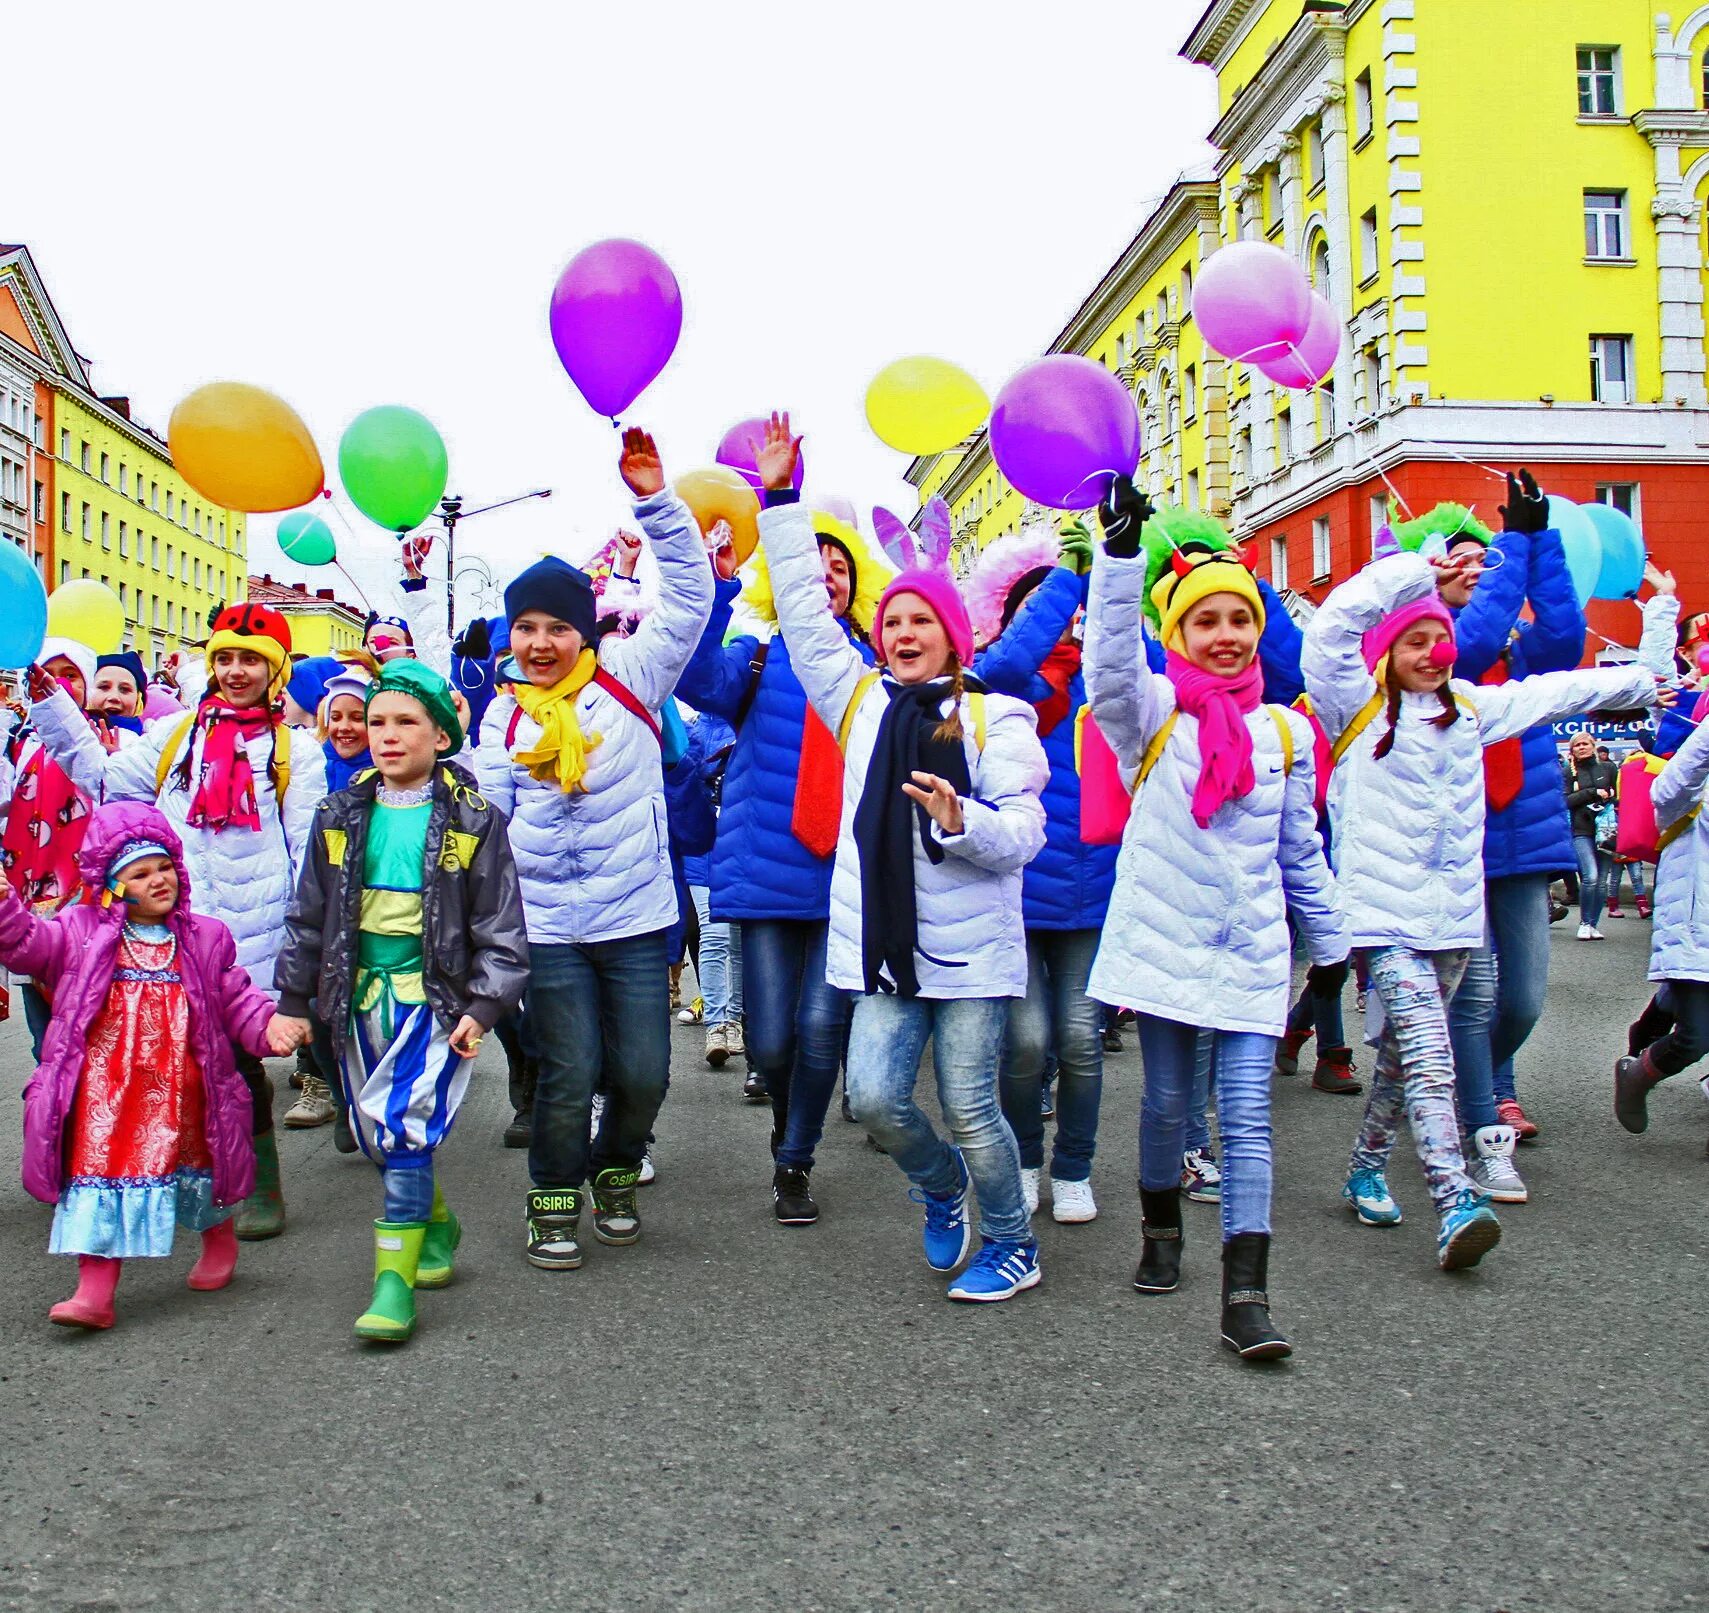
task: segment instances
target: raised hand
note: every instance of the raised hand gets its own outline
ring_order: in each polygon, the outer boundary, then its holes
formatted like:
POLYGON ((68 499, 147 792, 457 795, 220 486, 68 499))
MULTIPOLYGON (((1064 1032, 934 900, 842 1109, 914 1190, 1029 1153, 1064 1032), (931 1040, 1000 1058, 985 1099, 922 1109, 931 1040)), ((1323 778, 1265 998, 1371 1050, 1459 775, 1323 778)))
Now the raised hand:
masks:
POLYGON ((739 568, 732 530, 728 521, 721 519, 715 522, 705 537, 705 544, 717 576, 721 579, 727 581, 735 577, 739 568))
POLYGON ((635 534, 623 529, 618 529, 614 536, 617 555, 615 574, 628 578, 633 578, 642 552, 642 540, 635 534))
POLYGON ((1644 571, 1644 580, 1649 583, 1656 596, 1674 596, 1677 590, 1675 578, 1671 571, 1664 572, 1655 566, 1653 562, 1646 559, 1644 571))
POLYGON ((1098 508, 1106 552, 1117 558, 1133 558, 1139 554, 1141 529, 1154 513, 1153 507, 1145 494, 1128 477, 1116 477, 1098 508))
POLYGON ((657 448, 650 434, 638 428, 625 428, 619 465, 622 479, 637 498, 649 497, 661 491, 664 485, 662 465, 657 448))
POLYGON ((1468 545, 1456 552, 1445 555, 1426 556, 1427 563, 1432 569, 1439 593, 1469 573, 1475 574, 1482 569, 1482 554, 1468 545))
POLYGON ((1507 530, 1524 533, 1535 533, 1546 529, 1549 524, 1547 501, 1529 470, 1521 468, 1517 478, 1510 472, 1507 476, 1507 503, 1499 506, 1507 530))
POLYGON ((913 782, 902 784, 903 792, 925 809, 946 835, 960 834, 964 826, 961 802, 953 785, 943 778, 925 771, 915 770, 911 774, 913 782))
POLYGON ((765 427, 764 436, 756 455, 756 466, 765 490, 778 491, 791 487, 802 439, 791 434, 789 415, 786 411, 780 414, 774 411, 765 427))

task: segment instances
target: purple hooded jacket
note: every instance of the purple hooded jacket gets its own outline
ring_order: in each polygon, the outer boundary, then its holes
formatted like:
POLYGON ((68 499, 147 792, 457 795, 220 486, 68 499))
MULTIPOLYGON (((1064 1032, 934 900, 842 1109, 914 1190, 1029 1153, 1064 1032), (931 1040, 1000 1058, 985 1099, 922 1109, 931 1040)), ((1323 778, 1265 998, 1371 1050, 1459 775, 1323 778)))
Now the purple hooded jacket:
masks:
MULTIPOLYGON (((179 902, 165 922, 179 939, 178 964, 188 1000, 191 1049, 202 1072, 214 1201, 234 1205, 253 1191, 252 1097, 236 1067, 229 1038, 259 1057, 270 1053, 264 1030, 276 1008, 236 964, 235 942, 224 923, 190 913, 190 889, 179 837, 158 809, 145 803, 102 805, 92 814, 78 861, 89 891, 104 890, 112 860, 129 841, 154 840, 171 854, 179 876, 179 902)), ((44 1039, 42 1061, 25 1091, 22 1175, 26 1191, 43 1202, 56 1203, 64 1183, 66 1126, 84 1066, 89 1032, 110 994, 125 911, 122 903, 76 905, 47 920, 32 916, 5 881, 0 882, 0 964, 35 978, 52 1000, 53 1017, 44 1039)))

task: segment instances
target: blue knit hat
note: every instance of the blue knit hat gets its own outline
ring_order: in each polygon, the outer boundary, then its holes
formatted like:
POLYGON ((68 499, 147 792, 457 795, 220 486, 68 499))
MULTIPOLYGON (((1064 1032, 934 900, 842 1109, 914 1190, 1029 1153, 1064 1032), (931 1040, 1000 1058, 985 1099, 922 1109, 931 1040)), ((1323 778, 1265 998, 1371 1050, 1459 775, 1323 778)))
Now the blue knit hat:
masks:
POLYGON ((316 715, 326 695, 328 681, 347 669, 342 663, 332 656, 306 657, 294 665, 286 684, 286 690, 297 704, 312 717, 316 715))
POLYGON ((540 611, 573 627, 590 646, 596 630, 596 600, 591 581, 586 573, 558 558, 547 556, 522 572, 505 590, 505 616, 510 623, 529 610, 540 611))

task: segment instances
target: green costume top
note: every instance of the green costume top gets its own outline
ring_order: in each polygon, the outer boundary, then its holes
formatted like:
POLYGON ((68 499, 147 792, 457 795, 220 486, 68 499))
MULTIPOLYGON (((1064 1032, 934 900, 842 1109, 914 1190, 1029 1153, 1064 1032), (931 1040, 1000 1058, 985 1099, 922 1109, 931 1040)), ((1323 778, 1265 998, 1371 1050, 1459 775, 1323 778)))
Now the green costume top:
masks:
MULTIPOLYGON (((382 787, 370 814, 364 850, 363 887, 360 899, 357 980, 353 1007, 363 1014, 380 1007, 389 1022, 391 1004, 418 1005, 426 1001, 422 972, 423 952, 422 890, 427 835, 432 808, 430 786, 418 792, 394 792, 382 787)), ((386 1023, 382 1032, 389 1036, 394 1028, 386 1023)))

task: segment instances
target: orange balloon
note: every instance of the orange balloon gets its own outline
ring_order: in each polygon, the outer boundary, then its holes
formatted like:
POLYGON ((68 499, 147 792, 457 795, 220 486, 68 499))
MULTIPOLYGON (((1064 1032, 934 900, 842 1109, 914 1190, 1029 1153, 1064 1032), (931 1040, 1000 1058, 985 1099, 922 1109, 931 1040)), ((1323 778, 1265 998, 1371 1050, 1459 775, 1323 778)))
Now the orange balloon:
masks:
POLYGON ((305 424, 284 400, 260 388, 237 382, 213 382, 196 389, 175 406, 168 427, 168 443, 175 465, 188 482, 213 503, 251 514, 296 508, 319 496, 324 486, 324 470, 318 450, 305 424))
POLYGON ((738 471, 722 466, 715 466, 683 474, 673 484, 673 490, 691 510, 704 536, 721 519, 731 526, 733 546, 739 565, 746 562, 758 544, 757 518, 760 507, 759 499, 746 479, 738 471))

